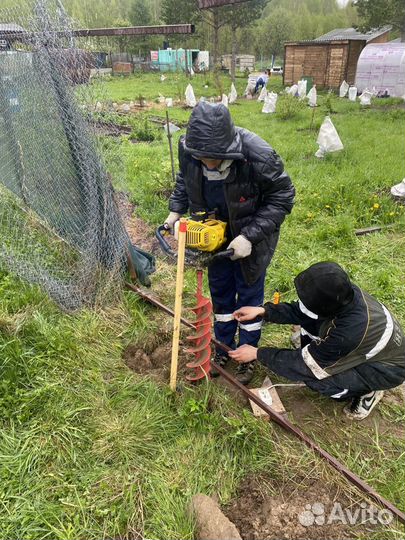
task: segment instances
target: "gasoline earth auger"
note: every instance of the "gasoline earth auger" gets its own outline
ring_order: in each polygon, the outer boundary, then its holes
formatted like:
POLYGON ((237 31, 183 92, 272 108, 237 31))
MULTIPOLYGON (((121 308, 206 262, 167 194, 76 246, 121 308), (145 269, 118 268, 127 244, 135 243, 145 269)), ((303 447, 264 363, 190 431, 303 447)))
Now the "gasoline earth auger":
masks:
MULTIPOLYGON (((185 365, 193 372, 186 376, 187 380, 194 382, 209 376, 211 368, 211 332, 213 307, 211 301, 203 295, 203 269, 217 259, 231 257, 234 253, 233 249, 218 251, 226 242, 226 223, 210 218, 204 213, 195 214, 187 219, 186 245, 185 256, 186 264, 197 268, 196 306, 191 310, 196 314, 193 322, 195 326, 195 333, 186 339, 193 345, 185 351, 195 356, 194 360, 185 365)), ((178 253, 170 247, 165 237, 170 233, 163 224, 156 230, 156 236, 163 251, 171 257, 176 258, 178 253)), ((176 238, 179 231, 175 231, 176 238)))
POLYGON ((203 269, 197 269, 197 285, 196 296, 197 304, 192 310, 195 314, 194 324, 196 328, 194 335, 187 336, 187 340, 191 342, 194 346, 185 350, 186 352, 195 356, 195 360, 186 364, 186 367, 193 370, 193 373, 186 376, 187 380, 195 382, 209 375, 211 368, 211 318, 213 310, 211 301, 203 295, 203 269))

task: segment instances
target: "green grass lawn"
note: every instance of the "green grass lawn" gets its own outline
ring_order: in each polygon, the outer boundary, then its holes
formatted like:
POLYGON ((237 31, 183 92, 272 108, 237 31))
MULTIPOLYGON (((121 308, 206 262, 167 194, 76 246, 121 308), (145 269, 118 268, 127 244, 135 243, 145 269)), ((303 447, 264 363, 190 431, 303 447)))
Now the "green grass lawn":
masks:
MULTIPOLYGON (((217 495, 221 503, 229 502, 242 478, 251 473, 264 473, 274 481, 297 482, 310 475, 328 482, 339 482, 347 492, 347 484, 297 442, 276 427, 257 420, 218 384, 202 385, 172 396, 166 387, 130 371, 121 360, 122 350, 131 342, 144 346, 170 330, 170 321, 127 291, 115 305, 74 315, 62 314, 40 291, 5 273, 0 274, 0 480, 0 539, 89 539, 112 538, 193 539, 193 522, 187 512, 190 497, 197 492, 217 495)), ((282 119, 288 103, 280 97, 279 114, 262 115, 260 103, 240 99, 230 109, 236 124, 255 131, 277 149, 298 191, 295 208, 283 226, 279 246, 268 274, 266 286, 268 299, 277 288, 285 301, 294 298, 292 281, 295 274, 317 260, 333 259, 343 265, 357 283, 386 303, 405 326, 405 305, 403 298, 405 260, 404 207, 391 200, 388 188, 405 177, 405 111, 395 103, 385 108, 375 106, 363 111, 359 104, 335 99, 328 106, 326 94, 320 96, 311 131, 312 111, 303 105, 292 118, 282 119), (318 129, 330 106, 337 112, 330 114, 345 146, 344 150, 321 161, 314 157, 318 129), (374 225, 391 225, 375 235, 356 237, 353 229, 374 225)), ((403 510, 405 477, 403 423, 405 410, 397 404, 383 403, 373 419, 365 425, 342 424, 339 407, 305 389, 284 394, 287 408, 307 433, 403 510), (299 410, 299 402, 310 404, 309 414, 299 410)), ((118 189, 127 191, 138 215, 151 227, 162 223, 167 213, 167 194, 172 187, 168 146, 164 136, 152 143, 132 144, 125 138, 101 140, 105 162, 118 189)), ((157 74, 108 80, 102 90, 103 99, 120 102, 143 96, 152 101, 160 94, 179 98, 188 82, 184 76, 169 74, 162 84, 157 74)), ((160 260, 151 289, 170 305, 174 304, 175 268, 160 260)), ((197 98, 219 95, 231 87, 228 77, 217 81, 211 76, 196 76, 192 81, 197 98)), ((288 346, 288 328, 267 327, 262 343, 288 346)), ((185 304, 193 304, 194 272, 186 272, 185 304)), ((190 111, 179 107, 169 111, 173 121, 187 121, 190 111)), ((378 534, 378 538, 402 538, 395 525, 378 534)), ((242 94, 246 80, 237 79, 238 94, 242 94)), ((144 114, 164 115, 165 110, 153 109, 144 114)), ((175 134, 175 143, 184 130, 175 134)), ((271 84, 280 89, 278 79, 271 84)))

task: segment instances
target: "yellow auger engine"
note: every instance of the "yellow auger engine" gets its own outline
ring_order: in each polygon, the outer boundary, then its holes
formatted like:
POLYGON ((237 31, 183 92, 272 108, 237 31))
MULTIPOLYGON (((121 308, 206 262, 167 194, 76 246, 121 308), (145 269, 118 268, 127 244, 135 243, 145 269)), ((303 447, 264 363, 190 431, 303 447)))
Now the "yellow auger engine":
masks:
MULTIPOLYGON (((229 257, 233 254, 233 250, 229 250, 217 252, 227 241, 226 234, 227 223, 216 219, 206 212, 199 212, 191 215, 187 220, 186 247, 186 262, 191 265, 199 267, 205 267, 214 259, 220 257, 229 257)), ((170 232, 162 225, 156 230, 156 236, 163 251, 172 257, 176 257, 176 253, 170 246, 165 238, 170 232)), ((174 227, 174 237, 178 240, 179 220, 174 227)))
MULTIPOLYGON (((197 304, 192 310, 195 314, 194 322, 196 329, 195 334, 187 337, 193 346, 185 350, 194 356, 194 360, 186 364, 192 371, 186 378, 190 381, 197 381, 208 376, 211 368, 211 348, 212 304, 209 298, 203 296, 203 269, 216 259, 230 257, 235 253, 233 249, 218 251, 226 242, 226 223, 215 219, 203 212, 191 215, 186 221, 185 259, 188 264, 197 267, 197 285, 196 296, 197 304)), ((169 231, 162 225, 156 230, 156 236, 164 252, 172 257, 177 257, 177 253, 172 249, 165 238, 169 231)), ((178 239, 180 223, 176 222, 173 235, 178 239)))
MULTIPOLYGON (((186 247, 194 250, 206 252, 216 252, 226 241, 226 223, 215 219, 207 218, 205 212, 192 215, 187 221, 186 247)), ((175 223, 174 235, 177 241, 178 235, 179 221, 175 223)))

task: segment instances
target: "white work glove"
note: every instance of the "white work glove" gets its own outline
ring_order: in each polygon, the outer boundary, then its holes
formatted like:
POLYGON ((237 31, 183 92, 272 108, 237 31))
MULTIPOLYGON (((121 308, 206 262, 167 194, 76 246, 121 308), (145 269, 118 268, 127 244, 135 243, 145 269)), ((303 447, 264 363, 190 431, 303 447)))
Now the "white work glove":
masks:
POLYGON ((164 223, 165 228, 169 229, 172 234, 173 232, 173 228, 175 223, 179 220, 182 215, 176 212, 170 212, 164 223))
POLYGON ((230 243, 227 249, 233 249, 235 254, 231 257, 231 260, 235 260, 247 257, 251 254, 252 249, 252 245, 250 241, 242 235, 239 235, 230 243))

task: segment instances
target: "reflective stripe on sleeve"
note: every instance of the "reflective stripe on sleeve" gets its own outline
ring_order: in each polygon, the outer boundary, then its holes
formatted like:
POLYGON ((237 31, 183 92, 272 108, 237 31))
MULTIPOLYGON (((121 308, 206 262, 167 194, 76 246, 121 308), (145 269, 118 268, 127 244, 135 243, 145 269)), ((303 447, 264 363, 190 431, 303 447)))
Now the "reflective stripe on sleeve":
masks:
POLYGON ((309 345, 308 345, 302 349, 302 354, 304 362, 314 375, 317 379, 321 380, 330 376, 315 360, 308 350, 309 345))
POLYGON ((300 299, 299 302, 298 301, 300 311, 309 317, 313 319, 318 319, 318 315, 309 310, 302 302, 300 299))
POLYGON ((302 336, 307 336, 313 340, 318 341, 322 340, 321 339, 319 336, 315 336, 310 333, 303 328, 301 326, 301 328, 300 332, 302 336))
POLYGON ((393 320, 390 313, 384 305, 382 305, 387 322, 386 323, 386 327, 383 334, 380 339, 377 343, 366 355, 366 359, 369 359, 375 356, 384 349, 390 340, 392 336, 394 327, 393 320))
POLYGON ((219 314, 215 313, 214 316, 215 320, 218 322, 230 322, 234 320, 234 318, 233 313, 227 314, 219 314))
POLYGON ((239 328, 245 330, 249 332, 254 331, 260 330, 262 326, 263 322, 262 321, 258 321, 258 322, 247 324, 239 324, 239 328))

